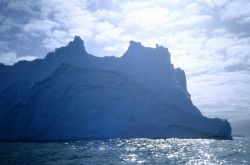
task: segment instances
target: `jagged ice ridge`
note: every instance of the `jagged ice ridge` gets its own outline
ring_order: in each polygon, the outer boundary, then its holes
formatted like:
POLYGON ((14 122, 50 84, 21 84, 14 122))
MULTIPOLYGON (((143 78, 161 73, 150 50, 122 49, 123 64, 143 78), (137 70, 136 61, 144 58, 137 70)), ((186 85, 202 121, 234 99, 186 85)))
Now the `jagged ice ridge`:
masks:
POLYGON ((90 54, 85 50, 84 44, 80 37, 76 36, 67 46, 59 48, 49 54, 43 59, 38 59, 30 62, 24 61, 19 62, 11 66, 0 65, 0 140, 5 141, 44 141, 67 140, 97 139, 118 138, 171 138, 175 137, 180 138, 201 138, 232 139, 231 134, 231 127, 228 121, 216 118, 210 118, 204 117, 201 113, 193 104, 187 89, 185 72, 179 68, 175 68, 171 62, 169 50, 161 46, 154 48, 145 47, 138 42, 131 41, 128 49, 122 57, 97 57, 90 54))

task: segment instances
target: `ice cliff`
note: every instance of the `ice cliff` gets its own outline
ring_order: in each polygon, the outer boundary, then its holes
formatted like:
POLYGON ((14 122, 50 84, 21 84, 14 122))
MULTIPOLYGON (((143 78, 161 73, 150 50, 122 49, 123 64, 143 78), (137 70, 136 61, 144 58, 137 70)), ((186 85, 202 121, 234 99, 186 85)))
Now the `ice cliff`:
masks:
POLYGON ((231 139, 231 128, 228 121, 216 118, 210 118, 204 117, 201 113, 193 104, 187 89, 185 72, 179 68, 175 68, 171 62, 169 50, 161 46, 154 48, 144 47, 141 43, 137 42, 131 41, 128 49, 122 57, 97 57, 90 54, 85 50, 84 44, 80 37, 76 37, 67 46, 59 48, 49 54, 43 59, 38 59, 30 62, 24 61, 19 62, 11 66, 0 65, 0 140, 5 141, 43 141, 66 140, 96 139, 117 138, 135 138, 139 137, 152 138, 202 138, 231 139))

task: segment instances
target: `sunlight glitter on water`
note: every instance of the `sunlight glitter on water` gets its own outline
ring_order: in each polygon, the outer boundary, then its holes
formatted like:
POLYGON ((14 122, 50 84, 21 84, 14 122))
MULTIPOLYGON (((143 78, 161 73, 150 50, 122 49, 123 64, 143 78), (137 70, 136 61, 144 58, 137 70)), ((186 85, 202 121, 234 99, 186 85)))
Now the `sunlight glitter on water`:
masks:
POLYGON ((30 164, 28 165, 37 164, 250 164, 250 139, 246 138, 236 138, 232 141, 196 139, 130 139, 124 140, 120 139, 89 141, 83 141, 60 143, 61 142, 53 143, 0 143, 0 164, 30 164))

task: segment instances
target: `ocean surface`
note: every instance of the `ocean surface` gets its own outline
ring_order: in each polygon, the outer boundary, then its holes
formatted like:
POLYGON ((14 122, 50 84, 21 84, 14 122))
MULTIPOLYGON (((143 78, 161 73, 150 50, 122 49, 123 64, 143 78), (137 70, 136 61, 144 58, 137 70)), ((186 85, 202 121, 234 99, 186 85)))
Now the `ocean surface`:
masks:
POLYGON ((79 164, 157 164, 234 164, 232 165, 241 164, 250 164, 250 138, 236 138, 232 141, 225 140, 185 139, 131 139, 125 140, 119 139, 92 141, 55 142, 47 143, 0 143, 0 165, 8 165, 14 164, 21 165, 25 165, 62 164, 72 165, 79 164))

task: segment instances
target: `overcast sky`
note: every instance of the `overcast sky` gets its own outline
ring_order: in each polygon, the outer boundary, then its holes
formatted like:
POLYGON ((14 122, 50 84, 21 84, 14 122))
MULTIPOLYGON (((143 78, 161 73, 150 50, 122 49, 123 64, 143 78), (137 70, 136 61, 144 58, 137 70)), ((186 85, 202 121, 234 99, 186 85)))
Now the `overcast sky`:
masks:
POLYGON ((169 48, 173 64, 177 67, 180 67, 186 71, 188 82, 188 88, 192 96, 192 100, 205 115, 212 117, 218 117, 227 118, 233 124, 233 134, 246 134, 250 135, 250 75, 250 28, 250 1, 246 0, 236 0, 234 1, 224 0, 130 0, 43 0, 39 1, 35 0, 0 0, 0 63, 8 64, 12 64, 20 60, 32 60, 36 58, 43 58, 49 51, 66 44, 76 35, 81 36, 88 51, 97 56, 105 56, 110 55, 121 56, 127 48, 130 40, 140 41, 146 46, 153 46, 157 43, 169 48))

